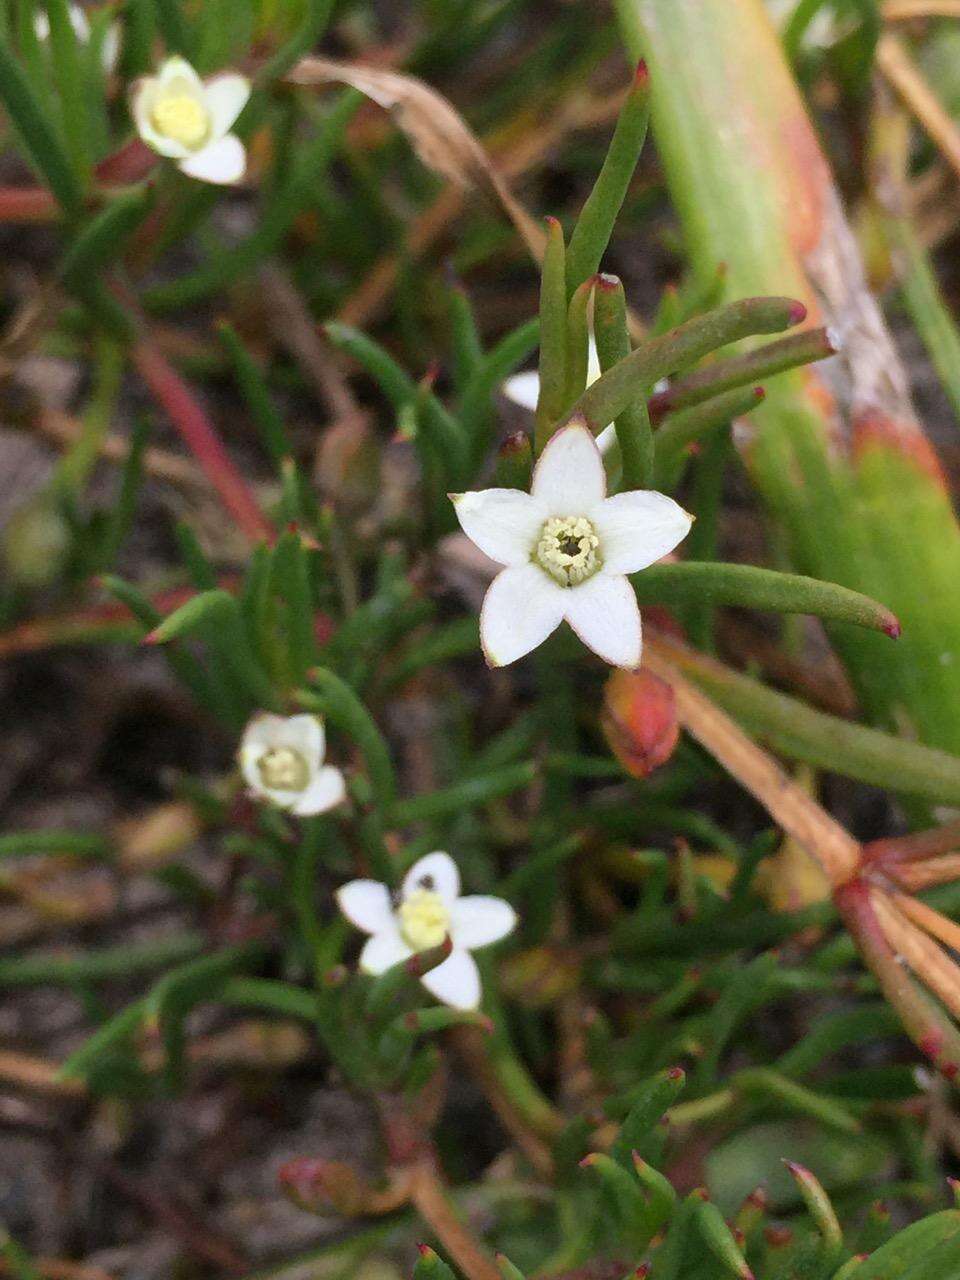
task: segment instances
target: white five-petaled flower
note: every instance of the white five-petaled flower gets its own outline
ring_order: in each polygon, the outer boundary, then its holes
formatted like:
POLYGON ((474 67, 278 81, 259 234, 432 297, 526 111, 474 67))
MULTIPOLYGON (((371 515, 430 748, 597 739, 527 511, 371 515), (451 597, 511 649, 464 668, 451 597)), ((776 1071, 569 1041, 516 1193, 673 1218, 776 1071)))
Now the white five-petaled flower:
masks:
POLYGON ((481 982, 478 967, 470 952, 498 941, 512 932, 518 919, 512 907, 502 899, 482 895, 460 896, 460 876, 456 864, 447 853, 437 851, 422 857, 407 873, 395 904, 384 884, 368 879, 355 880, 341 887, 336 896, 341 910, 348 920, 370 936, 360 953, 360 969, 375 976, 417 953, 440 946, 448 935, 452 946, 451 955, 421 977, 424 986, 440 1001, 455 1009, 472 1010, 480 1006, 481 982))
MULTIPOLYGON (((104 71, 108 73, 112 72, 117 62, 120 49, 120 30, 118 22, 110 22, 103 35, 101 50, 101 60, 104 71)), ((91 37, 91 27, 83 7, 78 4, 71 4, 68 10, 69 18, 77 39, 83 44, 89 44, 91 37)), ((34 16, 34 29, 39 41, 46 42, 50 39, 50 24, 48 14, 42 9, 38 9, 34 16)))
POLYGON ((324 764, 325 750, 325 729, 319 717, 309 714, 301 714, 285 717, 269 713, 260 713, 252 718, 245 729, 239 751, 239 762, 243 776, 252 794, 298 816, 312 816, 331 809, 345 798, 346 792, 343 774, 336 767, 324 764))
POLYGON ((192 177, 216 184, 234 183, 244 175, 246 161, 245 149, 240 139, 229 131, 245 105, 250 93, 250 84, 246 77, 234 72, 225 72, 204 81, 184 58, 175 55, 164 62, 155 76, 143 77, 132 87, 131 110, 140 138, 154 151, 175 161, 181 170, 192 177))
POLYGON ((498 667, 513 662, 541 644, 565 619, 588 647, 610 664, 633 669, 640 664, 642 642, 639 608, 627 575, 646 568, 672 550, 688 532, 693 518, 668 496, 655 491, 635 490, 606 497, 606 476, 598 444, 586 426, 575 424, 560 429, 549 441, 534 470, 531 493, 501 488, 451 495, 461 527, 482 552, 505 567, 490 584, 479 616, 481 641, 488 663, 498 667))

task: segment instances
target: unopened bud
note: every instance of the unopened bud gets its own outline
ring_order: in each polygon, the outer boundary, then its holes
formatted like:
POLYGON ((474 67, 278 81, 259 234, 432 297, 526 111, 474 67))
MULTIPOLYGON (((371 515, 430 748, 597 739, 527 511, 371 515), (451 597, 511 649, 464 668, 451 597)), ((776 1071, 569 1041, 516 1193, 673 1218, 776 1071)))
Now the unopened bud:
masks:
POLYGON ((625 770, 634 777, 645 777, 671 757, 678 740, 679 730, 673 690, 668 684, 652 673, 642 670, 636 672, 618 670, 611 675, 606 684, 601 724, 609 746, 625 770))

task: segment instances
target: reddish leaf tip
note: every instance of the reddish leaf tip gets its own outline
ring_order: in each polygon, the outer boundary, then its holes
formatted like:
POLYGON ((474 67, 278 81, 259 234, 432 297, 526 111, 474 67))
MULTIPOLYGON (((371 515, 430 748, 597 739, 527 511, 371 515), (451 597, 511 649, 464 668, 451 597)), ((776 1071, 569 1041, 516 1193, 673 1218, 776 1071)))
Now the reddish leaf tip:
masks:
POLYGON ((755 386, 753 389, 753 397, 759 402, 764 400, 766 395, 764 387, 760 386, 755 386))
POLYGON ((422 1258, 430 1260, 437 1257, 433 1249, 425 1243, 418 1243, 416 1247, 422 1258))
POLYGON ((788 313, 790 324, 795 325, 800 323, 806 318, 808 313, 805 305, 802 302, 796 301, 789 306, 788 313))
POLYGON ((882 629, 886 635, 892 639, 899 639, 901 635, 902 629, 899 619, 894 616, 892 616, 890 621, 884 624, 882 629))
POLYGON ((650 72, 646 60, 641 58, 636 65, 635 74, 635 84, 639 86, 647 84, 650 78, 650 72))
POLYGON ((680 1066, 672 1066, 666 1071, 667 1078, 673 1081, 684 1080, 685 1078, 685 1072, 680 1066))
POLYGON ((612 292, 622 287, 622 283, 619 277, 613 273, 603 272, 599 272, 596 276, 596 288, 601 291, 608 292, 612 292))
POLYGON ((155 628, 146 634, 142 639, 141 643, 147 645, 156 645, 160 643, 160 639, 158 633, 160 628, 155 628))

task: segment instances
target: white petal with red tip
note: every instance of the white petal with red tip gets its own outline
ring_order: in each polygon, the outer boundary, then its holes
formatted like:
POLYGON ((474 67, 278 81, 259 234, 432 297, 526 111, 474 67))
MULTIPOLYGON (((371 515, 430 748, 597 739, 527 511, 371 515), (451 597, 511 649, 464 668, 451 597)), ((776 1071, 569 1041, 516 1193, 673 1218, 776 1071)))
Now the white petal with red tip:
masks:
POLYGON ((607 499, 590 514, 600 538, 604 568, 609 573, 633 573, 646 568, 674 549, 688 533, 694 518, 668 496, 653 490, 638 490, 621 493, 607 499))
POLYGON ((533 496, 540 500, 547 509, 547 514, 560 516, 585 515, 604 499, 606 491, 606 477, 600 452, 592 433, 583 425, 574 424, 560 429, 549 440, 534 470, 532 486, 533 496))
POLYGON ((640 665, 642 645, 640 613, 633 589, 625 576, 599 573, 580 586, 569 589, 566 593, 565 617, 584 644, 605 661, 612 665, 631 669, 640 665))
POLYGON ((528 563, 539 533, 548 514, 543 505, 530 495, 517 489, 492 488, 452 495, 455 512, 464 532, 485 554, 498 563, 509 566, 528 563))
POLYGON ((538 646, 556 629, 563 617, 565 590, 537 566, 529 563, 504 569, 492 582, 483 601, 480 618, 480 638, 485 655, 490 666, 504 666, 522 657, 538 646))

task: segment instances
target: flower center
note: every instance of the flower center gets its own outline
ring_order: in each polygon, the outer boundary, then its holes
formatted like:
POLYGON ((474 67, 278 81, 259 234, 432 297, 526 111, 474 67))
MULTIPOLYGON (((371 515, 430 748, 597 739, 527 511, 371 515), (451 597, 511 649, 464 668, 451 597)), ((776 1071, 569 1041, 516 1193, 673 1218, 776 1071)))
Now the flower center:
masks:
POLYGON ((299 751, 287 746, 279 746, 268 749, 258 760, 258 766, 261 778, 265 787, 271 790, 302 792, 308 785, 310 772, 308 764, 304 757, 299 751))
POLYGON ((449 927, 449 913, 440 895, 429 889, 420 888, 413 891, 402 901, 398 909, 400 932, 404 939, 415 952, 439 946, 447 935, 449 927))
POLYGON ((599 539, 592 521, 582 516, 550 517, 544 522, 533 554, 534 562, 563 587, 573 587, 594 575, 603 565, 598 553, 599 539))
POLYGON ((193 94, 175 89, 160 96, 154 105, 151 113, 154 126, 160 134, 190 149, 196 149, 207 139, 210 127, 210 118, 206 106, 193 94))

